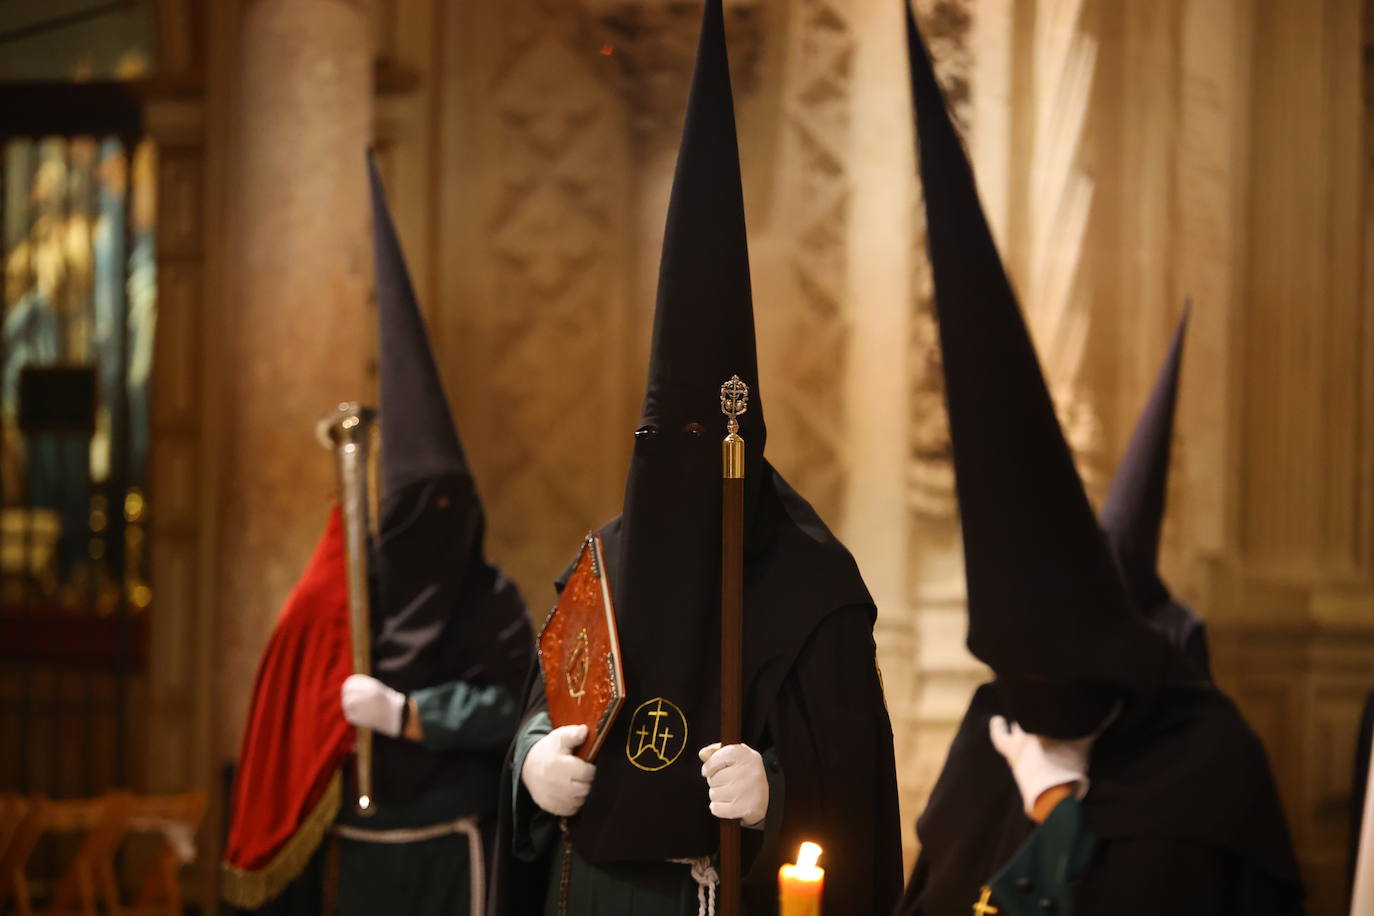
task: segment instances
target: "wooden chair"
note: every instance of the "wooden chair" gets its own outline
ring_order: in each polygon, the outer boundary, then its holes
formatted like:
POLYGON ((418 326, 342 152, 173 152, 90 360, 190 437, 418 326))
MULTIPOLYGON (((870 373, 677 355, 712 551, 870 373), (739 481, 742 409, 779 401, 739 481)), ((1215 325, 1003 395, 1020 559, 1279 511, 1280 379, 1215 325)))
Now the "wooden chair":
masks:
POLYGON ((134 804, 134 797, 126 792, 112 792, 95 799, 50 802, 43 827, 49 832, 85 832, 76 852, 54 885, 49 908, 43 912, 49 916, 99 916, 98 900, 104 899, 109 916, 122 916, 113 862, 114 856, 126 833, 129 816, 134 804))
POLYGON ((207 800, 203 793, 192 792, 181 795, 136 799, 128 822, 132 832, 158 832, 163 834, 160 849, 132 906, 123 910, 125 916, 182 916, 183 910, 179 871, 186 862, 186 850, 178 850, 168 830, 183 831, 185 841, 192 843, 206 812, 207 800))
POLYGON ((43 834, 47 815, 48 801, 41 796, 11 802, 10 810, 14 819, 15 827, 8 843, 0 856, 0 910, 12 899, 20 916, 32 916, 32 907, 26 869, 34 847, 43 834))

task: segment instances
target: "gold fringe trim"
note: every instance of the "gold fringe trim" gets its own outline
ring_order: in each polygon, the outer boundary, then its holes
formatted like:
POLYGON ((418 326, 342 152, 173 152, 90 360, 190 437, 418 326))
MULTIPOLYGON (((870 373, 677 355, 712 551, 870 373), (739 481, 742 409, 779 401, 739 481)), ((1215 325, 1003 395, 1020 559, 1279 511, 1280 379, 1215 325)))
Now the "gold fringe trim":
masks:
POLYGON ((222 875, 221 897, 225 902, 242 909, 257 909, 280 894, 304 869, 323 840, 338 811, 342 792, 341 773, 335 773, 319 802, 279 852, 265 865, 257 869, 245 869, 225 862, 221 863, 222 875))

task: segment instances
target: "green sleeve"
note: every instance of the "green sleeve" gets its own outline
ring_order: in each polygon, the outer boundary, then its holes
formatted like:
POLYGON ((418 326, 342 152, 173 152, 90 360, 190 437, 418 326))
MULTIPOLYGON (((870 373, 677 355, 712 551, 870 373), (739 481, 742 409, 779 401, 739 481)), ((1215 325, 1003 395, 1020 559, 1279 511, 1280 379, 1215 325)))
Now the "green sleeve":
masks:
POLYGON ((1096 839, 1084 820, 1081 803, 1071 796, 1059 803, 1043 824, 1033 831, 1009 862, 993 879, 989 885, 996 900, 1009 916, 1041 916, 1052 911, 1057 916, 1072 916, 1078 885, 1096 847, 1096 839))
POLYGON ((536 743, 552 731, 552 722, 547 712, 540 712, 529 718, 516 734, 512 756, 514 828, 512 832, 513 854, 525 861, 532 861, 540 855, 557 831, 557 818, 537 806, 526 790, 521 775, 526 757, 536 743))
POLYGON ((439 752, 458 749, 467 750, 496 750, 508 745, 519 719, 517 704, 514 696, 507 688, 495 685, 479 686, 462 681, 456 681, 415 691, 410 696, 414 700, 423 732, 422 744, 432 751, 439 752))

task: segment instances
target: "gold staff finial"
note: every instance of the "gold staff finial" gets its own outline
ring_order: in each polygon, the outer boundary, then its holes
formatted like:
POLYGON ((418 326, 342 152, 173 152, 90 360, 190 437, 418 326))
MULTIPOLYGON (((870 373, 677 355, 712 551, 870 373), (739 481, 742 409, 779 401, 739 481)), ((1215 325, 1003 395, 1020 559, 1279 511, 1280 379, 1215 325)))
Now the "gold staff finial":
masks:
POLYGON ((730 479, 739 479, 744 477, 744 441, 738 434, 739 426, 737 418, 748 410, 749 386, 735 374, 720 387, 721 410, 728 417, 727 434, 723 442, 723 477, 730 479))
POLYGON ((735 374, 720 387, 721 410, 728 418, 727 432, 732 435, 736 434, 739 428, 737 418, 747 412, 748 407, 749 389, 748 385, 735 374))

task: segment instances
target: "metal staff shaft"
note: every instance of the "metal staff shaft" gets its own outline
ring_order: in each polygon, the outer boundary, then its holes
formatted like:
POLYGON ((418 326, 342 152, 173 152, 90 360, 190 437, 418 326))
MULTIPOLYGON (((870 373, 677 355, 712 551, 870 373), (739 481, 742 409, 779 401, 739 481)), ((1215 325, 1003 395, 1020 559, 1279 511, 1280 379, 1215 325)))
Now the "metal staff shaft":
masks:
MULTIPOLYGON (((340 506, 344 528, 347 584, 353 668, 355 673, 370 674, 371 636, 367 568, 367 534, 369 529, 368 466, 371 428, 377 416, 374 410, 356 403, 345 403, 321 423, 321 431, 326 437, 335 457, 340 506)), ((367 816, 375 813, 372 791, 372 730, 357 727, 355 750, 357 790, 356 809, 367 816)))
MULTIPOLYGON (((738 416, 747 410, 748 387, 735 375, 721 387, 721 408, 728 418, 727 434, 722 444, 721 685, 720 739, 722 746, 742 741, 742 647, 743 555, 744 441, 738 434, 738 416)), ((720 883, 722 916, 741 916, 741 826, 739 820, 720 820, 720 883)))

